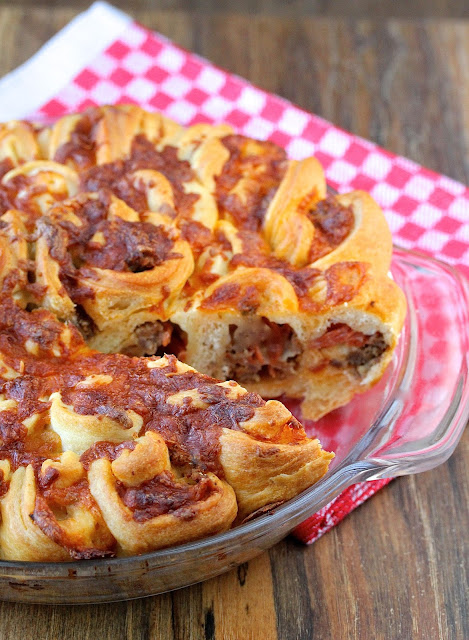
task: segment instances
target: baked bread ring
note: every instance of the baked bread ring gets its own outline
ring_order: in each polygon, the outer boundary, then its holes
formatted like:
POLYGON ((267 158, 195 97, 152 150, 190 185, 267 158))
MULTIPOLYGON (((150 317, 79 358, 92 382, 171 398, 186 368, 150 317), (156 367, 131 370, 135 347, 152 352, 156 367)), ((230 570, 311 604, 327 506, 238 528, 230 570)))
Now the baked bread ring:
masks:
POLYGON ((262 510, 296 495, 324 475, 331 458, 277 400, 262 400, 283 395, 301 399, 304 417, 317 419, 377 382, 391 359, 405 316, 405 297, 389 275, 391 236, 380 207, 364 191, 328 197, 323 169, 315 158, 293 161, 277 145, 234 134, 229 126, 198 124, 186 129, 157 113, 149 113, 135 106, 96 107, 46 126, 18 121, 0 125, 0 491, 1 497, 0 556, 10 559, 64 560, 139 553, 221 532, 262 510))

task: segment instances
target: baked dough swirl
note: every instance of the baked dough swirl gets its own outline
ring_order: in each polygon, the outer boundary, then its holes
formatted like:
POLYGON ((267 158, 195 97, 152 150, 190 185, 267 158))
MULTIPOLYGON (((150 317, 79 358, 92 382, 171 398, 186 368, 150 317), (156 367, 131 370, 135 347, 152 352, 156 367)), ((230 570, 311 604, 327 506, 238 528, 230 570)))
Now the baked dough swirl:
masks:
POLYGON ((0 125, 0 395, 0 556, 13 560, 64 560, 140 553, 221 532, 260 510, 293 497, 325 474, 331 458, 278 401, 260 398, 301 397, 304 417, 318 418, 376 383, 388 365, 404 320, 405 297, 388 275, 391 255, 391 235, 378 205, 364 192, 328 197, 322 167, 314 158, 293 162, 277 145, 236 135, 229 126, 198 124, 185 129, 158 113, 148 113, 135 106, 97 107, 47 126, 15 121, 0 125))

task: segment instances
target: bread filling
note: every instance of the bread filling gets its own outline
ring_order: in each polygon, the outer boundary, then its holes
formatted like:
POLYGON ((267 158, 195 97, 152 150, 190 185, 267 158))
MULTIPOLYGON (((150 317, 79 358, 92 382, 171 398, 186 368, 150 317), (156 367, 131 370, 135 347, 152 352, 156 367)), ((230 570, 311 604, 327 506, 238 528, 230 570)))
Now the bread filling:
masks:
MULTIPOLYGON (((295 374, 298 370, 300 362, 304 352, 304 348, 291 326, 287 324, 278 324, 271 322, 266 318, 256 318, 246 325, 230 325, 230 341, 226 353, 227 365, 224 370, 226 379, 232 378, 243 383, 254 383, 269 378, 284 379, 295 374)), ((383 335, 379 332, 369 335, 354 330, 344 323, 338 323, 330 326, 324 334, 309 344, 303 362, 310 371, 317 372, 328 366, 338 369, 347 368, 360 378, 365 377, 371 366, 378 361, 387 348, 383 335)))
POLYGON ((245 382, 256 382, 267 376, 275 378, 284 378, 292 374, 297 370, 299 358, 302 352, 302 347, 293 329, 287 324, 281 325, 271 322, 266 317, 252 319, 247 325, 230 325, 230 341, 226 354, 227 369, 225 374, 227 379, 233 378, 245 382))
POLYGON ((133 336, 134 341, 123 349, 123 353, 127 355, 135 356, 139 357, 144 356, 171 354, 182 359, 186 356, 187 335, 179 326, 170 322, 157 321, 143 323, 135 328, 133 336))
POLYGON ((330 326, 324 334, 310 343, 309 348, 310 359, 308 368, 312 371, 319 371, 327 366, 331 366, 338 369, 348 368, 358 377, 363 378, 371 367, 382 355, 388 347, 381 331, 368 335, 355 330, 343 323, 338 323, 330 326))

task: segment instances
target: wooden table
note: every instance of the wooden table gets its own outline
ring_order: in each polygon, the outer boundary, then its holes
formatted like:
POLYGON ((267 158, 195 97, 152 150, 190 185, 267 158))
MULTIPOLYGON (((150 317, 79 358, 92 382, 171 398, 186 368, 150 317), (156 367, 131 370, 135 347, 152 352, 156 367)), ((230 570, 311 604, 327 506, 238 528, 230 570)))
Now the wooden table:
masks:
MULTIPOLYGON (((469 639, 468 572, 469 435, 467 431, 454 456, 445 464, 431 472, 394 481, 310 548, 289 538, 246 565, 216 579, 172 593, 131 602, 77 607, 40 606, 0 603, 0 639, 169 639, 328 639, 469 639)), ((321 3, 323 16, 316 17, 306 2, 289 3, 273 2, 270 11, 262 2, 233 4, 200 1, 196 13, 188 1, 160 3, 168 9, 151 9, 147 0, 136 0, 132 13, 137 20, 268 90, 281 95, 355 133, 371 139, 389 149, 464 182, 469 183, 469 22, 440 19, 389 19, 382 7, 379 16, 365 20, 367 2, 359 2, 351 19, 333 17, 333 3, 321 3)), ((0 76, 22 62, 88 3, 78 1, 53 8, 53 1, 40 5, 26 0, 18 3, 0 3, 0 76)), ((399 3, 392 4, 400 16, 409 16, 409 5, 425 16, 431 6, 441 8, 445 3, 399 3)), ((466 3, 453 2, 451 16, 464 15, 466 3)), ((118 2, 130 8, 132 2, 118 2)), ((339 3, 345 11, 348 3, 339 3)))

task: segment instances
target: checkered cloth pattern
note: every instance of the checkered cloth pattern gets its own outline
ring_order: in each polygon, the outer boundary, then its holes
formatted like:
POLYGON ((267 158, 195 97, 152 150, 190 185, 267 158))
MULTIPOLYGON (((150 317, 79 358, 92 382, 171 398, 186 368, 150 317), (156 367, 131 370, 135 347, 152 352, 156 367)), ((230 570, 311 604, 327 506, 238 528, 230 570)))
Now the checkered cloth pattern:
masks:
MULTIPOLYGON (((380 148, 375 144, 346 132, 323 119, 300 109, 282 98, 268 93, 177 46, 161 35, 151 32, 101 1, 92 7, 79 25, 82 32, 92 26, 92 10, 99 10, 101 20, 118 18, 118 33, 78 70, 67 78, 51 97, 26 112, 31 118, 49 120, 99 104, 135 103, 149 110, 158 110, 182 124, 227 122, 244 135, 270 140, 284 147, 291 158, 300 159, 314 154, 324 166, 329 184, 342 193, 359 188, 368 191, 382 206, 397 244, 406 248, 423 251, 454 265, 469 275, 469 189, 457 182, 380 148)), ((311 542, 342 520, 344 516, 390 481, 380 480, 352 486, 295 531, 304 542, 311 542)), ((68 55, 73 57, 73 37, 55 42, 54 57, 66 47, 68 55)), ((32 70, 22 69, 26 97, 28 80, 32 78, 32 70)), ((45 82, 53 80, 54 69, 49 66, 45 71, 45 82)), ((15 86, 15 76, 11 74, 8 86, 15 86)), ((36 60, 35 74, 42 70, 36 60)))
POLYGON ((244 135, 273 141, 286 149, 290 157, 297 159, 315 155, 324 166, 328 182, 341 192, 359 189, 367 190, 382 206, 397 243, 406 248, 423 251, 460 268, 465 274, 469 275, 469 189, 455 181, 426 169, 414 162, 386 151, 371 142, 350 134, 276 96, 263 91, 249 83, 176 46, 161 36, 132 23, 119 37, 80 72, 53 98, 37 110, 36 116, 51 119, 95 105, 105 103, 134 103, 150 110, 159 110, 184 125, 206 122, 227 122, 244 135))

